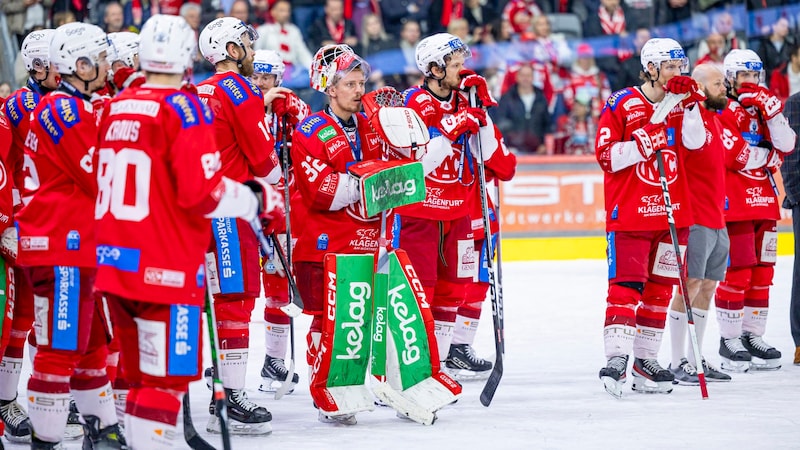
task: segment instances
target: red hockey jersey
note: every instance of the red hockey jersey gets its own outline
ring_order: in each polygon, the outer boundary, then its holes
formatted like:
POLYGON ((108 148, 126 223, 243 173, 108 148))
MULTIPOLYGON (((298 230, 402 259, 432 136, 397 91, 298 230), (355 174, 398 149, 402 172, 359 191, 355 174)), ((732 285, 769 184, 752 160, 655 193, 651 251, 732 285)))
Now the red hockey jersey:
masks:
POLYGON ((312 115, 303 120, 294 131, 291 151, 296 183, 306 209, 306 218, 302 233, 298 238, 293 256, 294 261, 322 262, 325 253, 343 253, 352 254, 377 252, 380 227, 380 216, 366 217, 360 212, 357 203, 334 211, 330 210, 337 188, 342 181, 348 165, 356 161, 380 158, 382 145, 378 134, 372 130, 363 114, 357 114, 357 137, 351 143, 342 127, 325 110, 312 115), (357 158, 357 152, 362 154, 357 158))
POLYGON ((19 228, 19 256, 17 261, 20 266, 57 266, 95 267, 95 227, 92 213, 97 193, 97 185, 93 168, 92 157, 97 141, 97 124, 91 103, 78 94, 74 95, 65 91, 71 87, 65 86, 42 97, 31 118, 30 131, 33 136, 26 141, 25 151, 31 155, 38 174, 40 186, 27 205, 20 210, 17 216, 19 228))
POLYGON ((98 149, 95 156, 99 192, 94 210, 97 221, 97 289, 126 298, 165 304, 182 303, 200 305, 204 300, 204 256, 209 243, 210 220, 203 216, 216 208, 222 190, 219 153, 216 149, 211 111, 194 94, 172 88, 146 86, 129 88, 110 101, 100 129, 98 149))
MULTIPOLYGON (((638 150, 632 136, 633 131, 644 127, 650 120, 656 105, 649 100, 639 88, 633 87, 617 91, 608 99, 600 117, 595 146, 596 157, 605 173, 604 186, 606 217, 606 231, 634 231, 667 230, 668 224, 655 154, 643 162, 638 156, 638 150), (618 166, 619 157, 631 161, 631 155, 640 162, 618 166)), ((688 197, 684 160, 686 150, 682 137, 683 111, 679 105, 667 117, 667 135, 669 147, 662 151, 676 227, 686 227, 692 224, 692 215, 688 197)), ((705 131, 698 137, 701 141, 699 148, 705 140, 705 131)))
POLYGON ((199 97, 211 110, 214 115, 214 125, 216 143, 222 157, 222 173, 227 177, 240 182, 257 177, 266 177, 280 164, 274 149, 274 142, 269 133, 269 125, 265 118, 262 92, 250 80, 234 72, 217 73, 197 86, 199 97))
POLYGON ((743 140, 734 136, 731 131, 721 125, 717 112, 701 108, 701 114, 708 132, 705 146, 701 149, 687 152, 686 163, 688 182, 690 187, 689 196, 692 207, 694 223, 710 228, 720 229, 725 227, 724 211, 725 197, 725 159, 726 151, 733 152, 735 147, 744 146, 743 140))
MULTIPOLYGON (((30 155, 26 155, 24 150, 26 139, 36 139, 35 135, 29 134, 31 114, 41 99, 41 95, 36 89, 36 85, 29 82, 28 85, 16 91, 6 99, 4 107, 5 113, 12 125, 12 142, 9 157, 5 162, 6 168, 10 171, 17 197, 26 202, 28 198, 39 186, 38 176, 30 155)), ((32 142, 30 146, 36 146, 32 142)), ((22 206, 18 203, 17 208, 22 206)))
POLYGON ((12 146, 12 130, 10 122, 6 117, 0 114, 0 232, 13 225, 13 211, 14 205, 12 192, 13 184, 9 167, 6 165, 12 146))

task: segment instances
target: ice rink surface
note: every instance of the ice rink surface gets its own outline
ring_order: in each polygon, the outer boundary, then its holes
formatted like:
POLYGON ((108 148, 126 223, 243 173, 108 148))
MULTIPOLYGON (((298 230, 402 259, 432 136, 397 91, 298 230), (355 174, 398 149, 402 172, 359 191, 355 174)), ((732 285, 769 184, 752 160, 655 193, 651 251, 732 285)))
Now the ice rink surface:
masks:
MULTIPOLYGON (((461 401, 438 412, 438 422, 428 427, 396 418, 392 409, 377 407, 375 411, 357 414, 359 425, 348 427, 319 423, 308 392, 305 335, 310 321, 304 316, 295 321, 297 366, 301 381, 294 393, 278 401, 257 390, 264 353, 263 302, 259 302, 253 316, 248 384, 249 397, 273 412, 272 435, 252 438, 233 437, 233 449, 457 449, 542 449, 642 448, 663 449, 692 448, 703 449, 800 449, 800 366, 792 365, 794 346, 789 331, 788 312, 791 284, 792 257, 779 257, 765 339, 783 352, 783 366, 779 371, 733 374, 733 382, 709 384, 709 400, 702 400, 698 387, 676 386, 671 395, 632 393, 629 380, 620 401, 605 393, 597 372, 604 364, 602 332, 607 284, 605 260, 504 263, 506 346, 505 373, 491 407, 483 407, 478 400, 484 381, 465 382, 461 401)), ((214 445, 221 449, 220 437, 205 432, 209 392, 200 381, 191 387, 193 417, 196 428, 214 445)), ((480 355, 493 358, 492 325, 488 301, 474 346, 480 355)), ((717 323, 711 312, 703 352, 712 364, 719 366, 717 323)), ((665 368, 670 360, 669 329, 661 346, 660 361, 665 368)), ((80 448, 80 441, 68 442, 66 448, 80 448)), ((6 443, 6 449, 28 447, 6 443)))

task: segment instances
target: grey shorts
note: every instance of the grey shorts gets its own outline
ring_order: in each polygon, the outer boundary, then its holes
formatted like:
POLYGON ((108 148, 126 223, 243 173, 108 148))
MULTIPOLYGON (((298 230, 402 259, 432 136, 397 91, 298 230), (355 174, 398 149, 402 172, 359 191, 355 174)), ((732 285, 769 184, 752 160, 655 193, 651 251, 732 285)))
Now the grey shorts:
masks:
POLYGON ((699 225, 691 225, 689 234, 687 250, 687 272, 689 278, 714 280, 719 281, 724 280, 725 272, 727 267, 730 242, 726 228, 714 229, 699 225))

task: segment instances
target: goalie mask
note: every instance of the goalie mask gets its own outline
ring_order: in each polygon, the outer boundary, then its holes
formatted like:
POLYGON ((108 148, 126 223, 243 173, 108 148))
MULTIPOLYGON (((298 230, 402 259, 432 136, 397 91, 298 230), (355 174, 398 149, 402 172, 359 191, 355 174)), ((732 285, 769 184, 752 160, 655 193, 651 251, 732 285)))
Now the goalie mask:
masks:
POLYGON ((372 128, 378 133, 384 143, 389 159, 414 160, 420 160, 425 153, 430 137, 426 126, 416 111, 410 108, 403 107, 402 95, 392 87, 385 87, 364 95, 361 100, 366 115, 372 128))
POLYGON ((314 56, 311 69, 310 86, 319 92, 326 93, 328 87, 334 85, 348 74, 354 70, 361 70, 364 74, 365 79, 369 77, 370 71, 370 67, 368 63, 360 57, 347 45, 342 44, 340 45, 328 45, 319 49, 314 56))

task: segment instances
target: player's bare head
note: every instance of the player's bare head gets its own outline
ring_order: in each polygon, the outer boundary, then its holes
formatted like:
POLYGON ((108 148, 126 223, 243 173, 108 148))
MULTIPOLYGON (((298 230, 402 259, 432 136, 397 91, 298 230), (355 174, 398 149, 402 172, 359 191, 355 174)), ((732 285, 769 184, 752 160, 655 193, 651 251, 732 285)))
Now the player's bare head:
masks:
POLYGON ((707 98, 705 102, 706 107, 713 110, 723 110, 727 104, 726 87, 724 81, 724 74, 715 64, 705 63, 697 66, 692 73, 692 78, 700 84, 707 98))
POLYGON ((733 49, 726 56, 723 63, 725 80, 730 91, 729 94, 734 95, 739 88, 744 83, 763 84, 765 79, 765 73, 763 68, 763 64, 760 58, 754 51, 747 49, 733 49))
POLYGON ((679 43, 673 39, 665 38, 653 38, 646 42, 642 48, 640 58, 644 79, 654 85, 657 83, 663 86, 670 79, 675 76, 688 72, 688 59, 679 43))
POLYGON ((437 80, 442 88, 446 90, 452 90, 457 89, 461 81, 459 73, 464 67, 465 61, 472 56, 468 46, 458 37, 448 33, 439 33, 423 39, 416 47, 415 56, 417 66, 427 79, 437 80))

